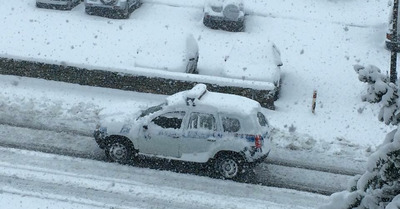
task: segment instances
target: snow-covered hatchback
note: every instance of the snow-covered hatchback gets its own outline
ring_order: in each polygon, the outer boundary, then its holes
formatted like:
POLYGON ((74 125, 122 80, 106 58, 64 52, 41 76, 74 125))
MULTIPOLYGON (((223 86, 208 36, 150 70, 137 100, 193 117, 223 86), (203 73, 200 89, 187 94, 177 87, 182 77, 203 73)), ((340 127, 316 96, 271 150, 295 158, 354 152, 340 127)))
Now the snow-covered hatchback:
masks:
POLYGON ((85 12, 90 15, 96 14, 107 17, 118 18, 125 18, 125 19, 129 18, 130 14, 135 10, 141 6, 141 1, 139 0, 85 0, 85 12))
POLYGON ((262 161, 268 156, 271 148, 269 133, 270 127, 259 103, 255 101, 241 96, 211 92, 207 91, 205 84, 198 84, 190 90, 180 92, 168 97, 164 103, 144 110, 139 117, 130 123, 119 124, 111 123, 107 126, 98 125, 94 133, 94 137, 100 148, 105 149, 106 156, 113 162, 126 163, 140 155, 199 163, 209 163, 219 176, 228 179, 236 178, 244 172, 247 167, 253 166, 262 161))
POLYGON ((70 10, 81 2, 81 0, 36 0, 36 6, 39 8, 41 8, 58 9, 63 10, 70 10))

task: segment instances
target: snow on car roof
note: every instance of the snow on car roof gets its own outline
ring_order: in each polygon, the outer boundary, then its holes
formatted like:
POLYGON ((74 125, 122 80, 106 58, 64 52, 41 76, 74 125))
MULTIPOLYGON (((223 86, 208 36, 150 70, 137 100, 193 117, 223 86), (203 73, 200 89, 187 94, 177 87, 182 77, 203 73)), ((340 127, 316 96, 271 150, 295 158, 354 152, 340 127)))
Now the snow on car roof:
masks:
POLYGON ((275 82, 279 81, 280 77, 280 71, 278 66, 283 65, 281 59, 279 50, 274 43, 271 42, 265 46, 260 47, 257 42, 244 43, 238 41, 232 49, 230 55, 226 59, 224 64, 223 71, 224 76, 232 77, 247 80, 257 80, 262 81, 275 82), (243 51, 238 50, 246 47, 243 45, 251 46, 254 50, 247 52, 252 55, 247 58, 249 59, 238 59, 243 56, 243 51))
POLYGON ((218 112, 229 113, 233 113, 246 115, 251 114, 259 110, 261 106, 257 101, 241 96, 230 94, 221 93, 208 91, 205 84, 198 84, 190 90, 179 92, 166 98, 168 106, 193 105, 198 106, 202 106, 217 109, 218 112))

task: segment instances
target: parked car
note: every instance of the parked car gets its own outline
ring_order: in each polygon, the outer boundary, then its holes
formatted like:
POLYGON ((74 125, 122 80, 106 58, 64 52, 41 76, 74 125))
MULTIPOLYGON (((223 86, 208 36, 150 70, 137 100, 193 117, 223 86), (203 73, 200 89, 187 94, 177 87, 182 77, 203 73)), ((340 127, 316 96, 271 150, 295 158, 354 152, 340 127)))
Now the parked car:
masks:
POLYGON ((98 125, 94 133, 94 137, 100 148, 104 149, 109 160, 124 164, 141 155, 189 162, 206 163, 220 176, 226 179, 236 178, 243 173, 246 167, 255 165, 267 157, 271 149, 271 144, 269 134, 270 127, 259 103, 255 101, 241 96, 211 92, 207 91, 206 85, 198 84, 190 90, 180 92, 168 97, 164 103, 149 108, 141 112, 140 116, 129 123, 119 124, 113 123, 98 125))
POLYGON ((274 94, 274 100, 278 100, 282 81, 281 71, 283 64, 280 51, 276 45, 271 42, 266 45, 261 45, 256 41, 241 41, 235 42, 229 54, 223 58, 223 67, 220 73, 221 76, 232 78, 265 82, 272 83, 275 87, 274 94), (244 54, 242 50, 240 50, 248 47, 252 49, 248 54, 244 54))
POLYGON ((243 3, 242 0, 206 0, 204 8, 204 16, 203 21, 204 25, 210 28, 215 29, 220 29, 233 32, 239 32, 244 31, 245 24, 244 23, 245 16, 243 3))
POLYGON ((129 18, 130 14, 136 9, 140 7, 142 1, 138 0, 85 0, 85 12, 90 15, 96 14, 98 15, 115 18, 113 17, 122 18, 129 18))
POLYGON ((397 27, 397 33, 395 36, 393 29, 394 31, 393 16, 393 2, 392 5, 390 8, 391 12, 390 12, 388 28, 386 34, 385 44, 387 48, 388 49, 392 51, 400 52, 399 34, 400 32, 399 27, 398 27, 400 23, 400 17, 399 19, 397 27))
POLYGON ((70 10, 80 3, 82 1, 80 0, 36 0, 36 6, 39 8, 41 8, 58 9, 63 10, 70 10))

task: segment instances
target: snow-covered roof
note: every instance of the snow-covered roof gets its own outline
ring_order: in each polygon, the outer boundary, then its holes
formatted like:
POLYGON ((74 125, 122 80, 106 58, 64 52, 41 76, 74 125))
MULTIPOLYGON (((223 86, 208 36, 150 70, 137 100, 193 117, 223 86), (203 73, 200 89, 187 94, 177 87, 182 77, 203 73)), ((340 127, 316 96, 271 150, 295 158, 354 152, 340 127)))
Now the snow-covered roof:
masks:
POLYGON ((186 105, 190 106, 203 107, 215 110, 222 113, 231 113, 248 115, 260 110, 261 106, 257 101, 241 96, 231 94, 227 94, 214 92, 209 92, 205 84, 198 84, 190 90, 180 92, 170 96, 166 98, 168 106, 182 106, 186 105))

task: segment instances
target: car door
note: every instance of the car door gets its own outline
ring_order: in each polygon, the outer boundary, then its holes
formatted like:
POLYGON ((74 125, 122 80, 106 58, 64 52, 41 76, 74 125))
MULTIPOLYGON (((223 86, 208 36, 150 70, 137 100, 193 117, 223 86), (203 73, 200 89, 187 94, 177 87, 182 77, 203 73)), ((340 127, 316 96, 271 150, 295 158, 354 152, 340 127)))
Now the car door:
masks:
POLYGON ((180 144, 179 142, 182 136, 182 121, 186 113, 182 111, 174 111, 172 112, 167 112, 153 118, 147 125, 143 126, 143 128, 141 140, 139 140, 139 148, 140 152, 144 154, 161 155, 167 157, 179 157, 179 148, 180 144))
MULTIPOLYGON (((191 112, 185 125, 184 133, 181 142, 181 154, 188 156, 192 155, 197 156, 198 153, 206 153, 210 151, 211 147, 216 145, 218 139, 217 126, 217 118, 215 114, 209 113, 191 112)), ((202 156, 207 158, 208 159, 197 159, 200 161, 208 160, 209 156, 202 156)))

